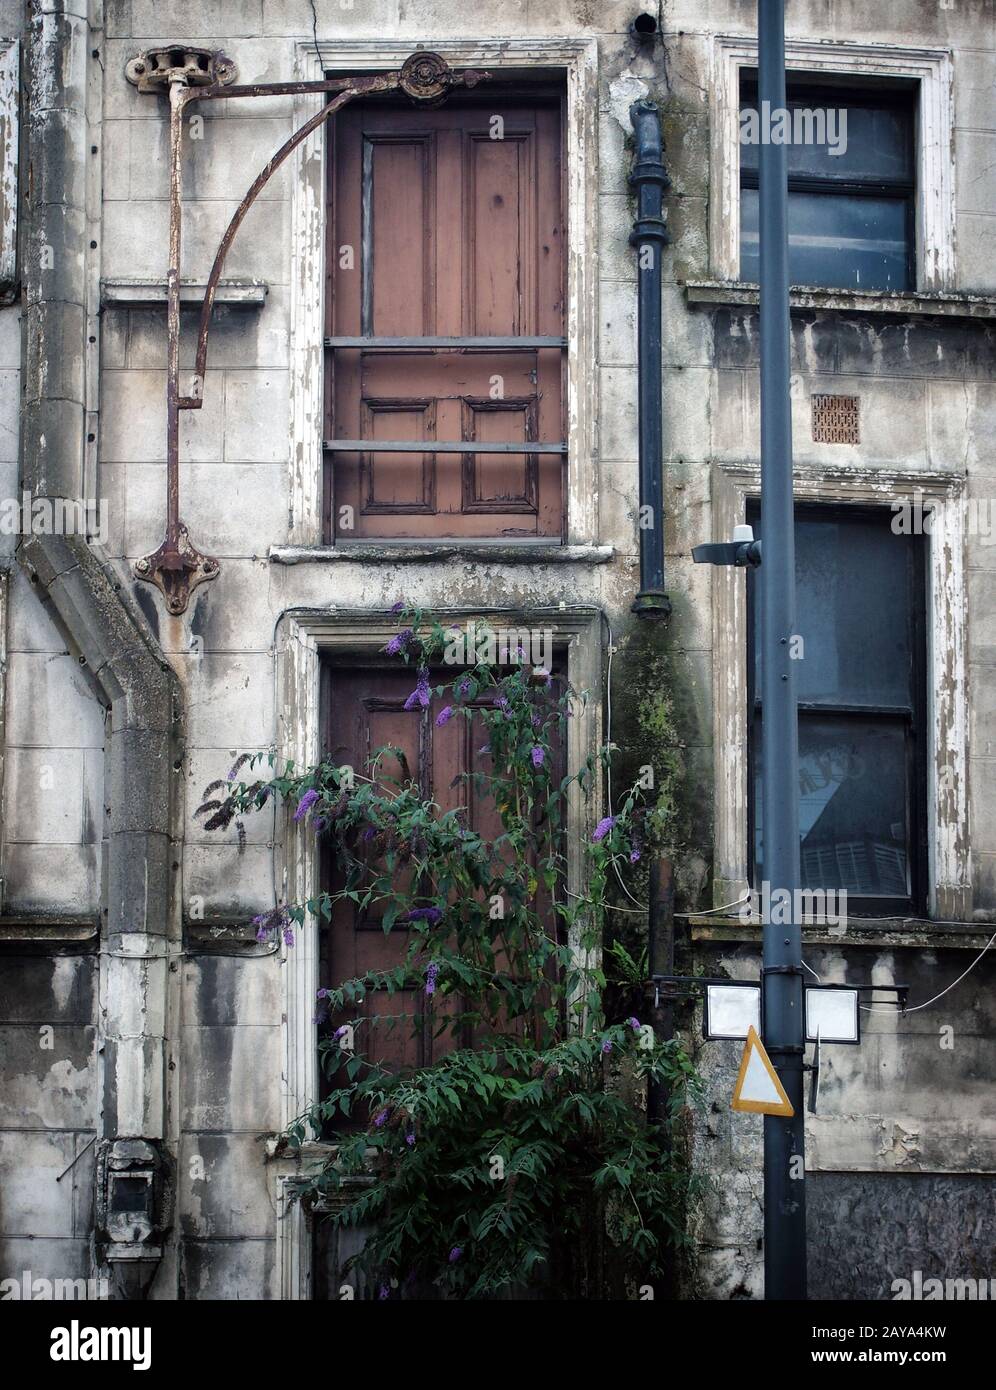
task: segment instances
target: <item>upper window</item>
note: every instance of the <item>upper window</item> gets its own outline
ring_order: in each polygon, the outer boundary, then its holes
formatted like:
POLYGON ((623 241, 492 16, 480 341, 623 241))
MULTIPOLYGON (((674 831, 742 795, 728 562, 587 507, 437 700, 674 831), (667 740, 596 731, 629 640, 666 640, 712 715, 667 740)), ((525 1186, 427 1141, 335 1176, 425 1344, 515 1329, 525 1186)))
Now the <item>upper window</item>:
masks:
POLYGON ((740 279, 756 283, 759 279, 759 141, 772 134, 783 144, 783 133, 791 131, 792 142, 787 144, 788 180, 789 273, 792 284, 863 290, 906 290, 915 287, 915 107, 913 85, 895 82, 889 86, 828 88, 799 81, 787 87, 786 120, 776 125, 777 114, 759 111, 755 73, 741 77, 741 125, 745 135, 740 147, 740 279))
POLYGON ((561 538, 563 533, 565 445, 564 403, 565 319, 561 90, 525 84, 452 95, 445 105, 427 112, 392 100, 355 102, 336 117, 330 146, 325 448, 326 537, 336 543, 365 538, 561 538))
MULTIPOLYGON (((803 641, 797 672, 801 883, 805 889, 847 889, 849 908, 878 915, 926 911, 926 755, 923 538, 893 534, 891 512, 853 507, 800 506, 795 513, 797 630, 803 641)), ((764 879, 760 657, 761 587, 752 571, 748 577, 748 681, 752 716, 749 761, 751 833, 755 887, 764 879)), ((756 507, 750 519, 759 527, 756 507)))

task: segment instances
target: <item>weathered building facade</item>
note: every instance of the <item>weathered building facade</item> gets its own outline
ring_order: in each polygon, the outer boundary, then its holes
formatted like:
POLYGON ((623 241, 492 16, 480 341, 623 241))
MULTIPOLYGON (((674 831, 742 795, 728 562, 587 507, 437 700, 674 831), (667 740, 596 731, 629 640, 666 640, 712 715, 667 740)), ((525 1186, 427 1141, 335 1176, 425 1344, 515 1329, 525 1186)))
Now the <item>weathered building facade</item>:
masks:
MULTIPOLYGON (((0 492, 18 516, 1 537, 3 788, 0 942, 0 1279, 106 1277, 114 1293, 162 1298, 306 1298, 334 1287, 304 1216, 284 1202, 293 1167, 272 1141, 315 1095, 316 937, 271 951, 238 924, 315 886, 315 851, 292 821, 262 815, 221 837, 193 818, 203 788, 248 750, 304 761, 318 753, 337 679, 366 668, 395 626, 389 610, 401 596, 441 614, 549 631, 571 683, 594 694, 567 750, 575 764, 608 737, 638 764, 677 755, 684 831, 677 863, 687 971, 757 979, 761 930, 731 909, 760 878, 751 591, 742 571, 692 564, 690 549, 750 519, 759 491, 756 181, 738 134, 757 58, 753 4, 667 0, 634 30, 638 6, 545 0, 459 5, 422 0, 105 0, 0 4, 3 142, 0 492), (178 394, 190 405, 177 412, 179 512, 202 567, 175 607, 177 566, 148 583, 167 524, 170 99, 210 75, 268 85, 396 72, 419 49, 490 77, 435 108, 361 97, 310 133, 262 186, 221 267, 206 364, 196 361, 198 310, 220 240, 257 172, 328 99, 315 91, 240 96, 183 106, 178 394), (643 100, 661 111, 668 177, 662 299, 666 623, 633 615, 641 549, 631 106, 643 100), (354 440, 532 445, 423 454, 349 451, 354 440), (59 501, 93 503, 83 526, 52 524, 59 501), (460 355, 450 338, 493 340, 460 355)), ((974 963, 996 925, 996 545, 993 537, 996 277, 988 241, 996 226, 996 4, 991 0, 800 0, 787 6, 791 102, 847 109, 852 153, 793 163, 793 408, 802 630, 814 654, 802 682, 803 852, 811 882, 850 891, 848 921, 806 926, 806 963, 824 982, 908 986, 910 1004, 928 1003, 974 963)), ((903 1015, 869 994, 860 1047, 825 1047, 820 1104, 807 1133, 814 1296, 890 1298, 894 1279, 991 1276, 996 1231, 993 954, 934 1005, 903 1015)), ((688 1293, 720 1299, 761 1295, 760 1120, 728 1111, 738 1044, 694 1042, 713 1106, 696 1129, 695 1160, 709 1178, 688 1293)))

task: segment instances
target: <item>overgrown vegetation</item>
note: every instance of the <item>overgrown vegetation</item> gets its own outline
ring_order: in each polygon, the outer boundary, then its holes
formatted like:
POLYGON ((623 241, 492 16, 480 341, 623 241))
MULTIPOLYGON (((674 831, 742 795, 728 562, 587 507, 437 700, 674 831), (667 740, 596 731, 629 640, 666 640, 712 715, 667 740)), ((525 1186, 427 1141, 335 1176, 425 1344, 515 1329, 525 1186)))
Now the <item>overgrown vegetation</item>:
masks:
MULTIPOLYGON (((248 780, 260 759, 241 757, 227 782, 210 787, 200 813, 217 829, 278 799, 294 804, 294 818, 330 841, 336 869, 334 886, 309 902, 276 906, 255 921, 261 939, 293 936, 345 908, 398 937, 398 964, 318 991, 326 1091, 288 1130, 290 1146, 320 1136, 334 1143, 324 1164, 300 1179, 299 1197, 335 1224, 370 1231, 356 1262, 380 1296, 488 1297, 535 1288, 552 1297, 569 1297, 592 1227, 608 1203, 640 1284, 659 1278, 677 1241, 690 1180, 629 1098, 605 1084, 605 1067, 621 1059, 630 1076, 666 1082, 673 1118, 698 1092, 697 1078, 678 1041, 659 1042, 637 1016, 609 1021, 604 1013, 605 977, 597 955, 606 924, 608 883, 638 867, 656 807, 634 789, 584 837, 581 884, 567 884, 567 801, 572 795, 589 804, 607 764, 608 750, 561 777, 557 753, 581 695, 558 688, 548 673, 519 663, 503 669, 481 662, 434 686, 449 634, 430 615, 399 607, 399 630, 386 649, 413 668, 413 689, 406 707, 428 712, 436 698, 435 725, 468 719, 484 731, 487 772, 465 773, 475 802, 490 798, 500 818, 500 834, 486 840, 468 823, 465 809, 445 810, 421 794, 396 748, 380 748, 365 770, 333 764, 294 768, 248 780), (378 1031, 400 1026, 433 1037, 432 1064, 391 1070, 372 1060, 378 1031), (399 992, 419 1002, 398 1023, 399 992)), ((639 977, 641 962, 620 958, 615 964, 639 977)))

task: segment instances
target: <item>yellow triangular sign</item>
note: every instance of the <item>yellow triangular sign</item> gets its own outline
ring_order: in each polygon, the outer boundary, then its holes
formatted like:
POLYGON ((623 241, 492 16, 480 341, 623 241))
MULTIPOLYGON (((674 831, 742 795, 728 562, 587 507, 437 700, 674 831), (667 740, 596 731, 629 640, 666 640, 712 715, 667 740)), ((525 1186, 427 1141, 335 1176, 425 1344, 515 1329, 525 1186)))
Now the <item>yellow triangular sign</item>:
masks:
POLYGON ((793 1107, 755 1029, 750 1026, 731 1104, 731 1109, 744 1112, 788 1116, 794 1115, 793 1107))

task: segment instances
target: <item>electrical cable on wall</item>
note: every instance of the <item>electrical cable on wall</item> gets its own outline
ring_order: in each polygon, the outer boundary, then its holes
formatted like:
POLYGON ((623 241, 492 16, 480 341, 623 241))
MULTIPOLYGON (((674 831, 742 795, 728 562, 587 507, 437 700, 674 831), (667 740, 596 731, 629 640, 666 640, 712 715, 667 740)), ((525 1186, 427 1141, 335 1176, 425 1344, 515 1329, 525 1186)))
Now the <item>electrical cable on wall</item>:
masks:
MULTIPOLYGON (((928 1007, 948 993, 968 975, 982 959, 996 941, 996 934, 995 932, 975 959, 960 976, 936 995, 923 1003, 908 1007, 903 1010, 903 1014, 919 1011, 928 1007)), ((894 1010, 861 1005, 862 1009, 867 1012, 892 1013, 894 1010)))

